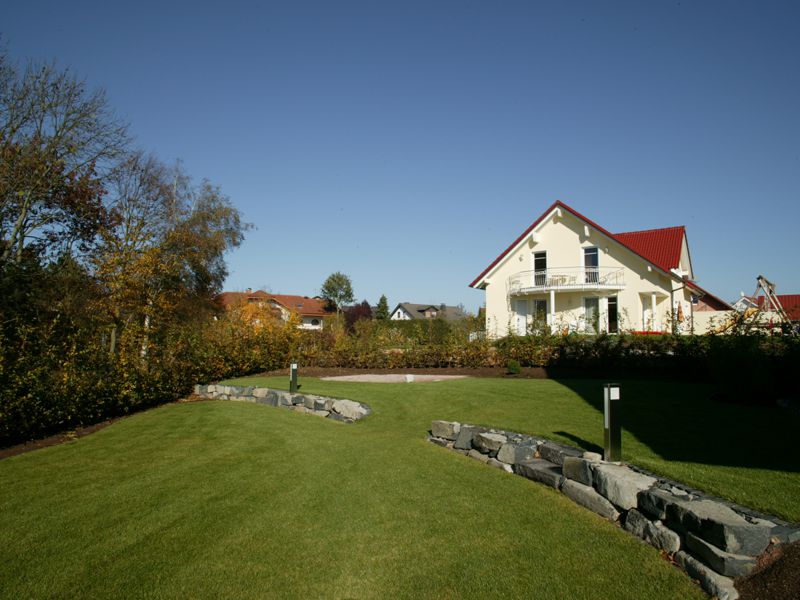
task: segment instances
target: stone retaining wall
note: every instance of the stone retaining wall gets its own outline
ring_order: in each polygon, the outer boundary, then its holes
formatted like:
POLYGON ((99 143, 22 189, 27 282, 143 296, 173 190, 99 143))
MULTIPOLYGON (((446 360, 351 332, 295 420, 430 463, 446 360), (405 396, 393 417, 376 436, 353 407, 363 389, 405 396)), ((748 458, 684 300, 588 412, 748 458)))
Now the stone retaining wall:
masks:
POLYGON ((666 553, 710 594, 724 600, 734 600, 738 597, 732 578, 749 574, 756 565, 756 558, 770 545, 789 543, 800 540, 800 528, 776 518, 706 496, 698 491, 621 464, 604 462, 598 454, 528 435, 447 421, 433 421, 429 441, 510 473, 514 473, 555 488, 575 502, 620 525, 626 530, 666 553))
POLYGON ((211 399, 250 402, 291 409, 297 412, 305 413, 345 422, 352 422, 360 419, 371 413, 371 409, 365 404, 345 399, 337 399, 307 394, 291 393, 287 391, 256 387, 213 385, 195 385, 194 390, 195 395, 211 399))

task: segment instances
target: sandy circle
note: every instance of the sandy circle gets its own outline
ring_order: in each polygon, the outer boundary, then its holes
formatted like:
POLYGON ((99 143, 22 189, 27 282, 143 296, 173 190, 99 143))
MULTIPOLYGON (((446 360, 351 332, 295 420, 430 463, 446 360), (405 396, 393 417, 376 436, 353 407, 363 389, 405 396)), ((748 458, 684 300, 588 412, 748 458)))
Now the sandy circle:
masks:
POLYGON ((466 378, 468 376, 462 375, 436 375, 414 374, 365 374, 321 377, 320 379, 327 381, 358 382, 381 383, 403 383, 426 382, 433 382, 466 378))

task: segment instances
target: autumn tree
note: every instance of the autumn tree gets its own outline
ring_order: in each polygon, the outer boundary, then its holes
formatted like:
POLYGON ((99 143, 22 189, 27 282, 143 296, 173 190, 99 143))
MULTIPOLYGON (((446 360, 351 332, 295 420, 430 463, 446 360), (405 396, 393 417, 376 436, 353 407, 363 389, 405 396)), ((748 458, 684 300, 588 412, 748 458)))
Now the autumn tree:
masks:
POLYGON ((354 302, 354 294, 350 278, 346 275, 337 271, 329 276, 323 284, 320 290, 320 295, 333 307, 340 313, 343 304, 354 302))
POLYGON ((112 113, 102 90, 88 91, 84 82, 78 79, 68 70, 60 70, 53 64, 30 63, 22 73, 4 55, 0 54, 0 186, 0 262, 21 262, 26 248, 53 256, 72 250, 75 243, 81 251, 92 241, 106 218, 99 172, 107 170, 128 144, 127 126, 112 113))

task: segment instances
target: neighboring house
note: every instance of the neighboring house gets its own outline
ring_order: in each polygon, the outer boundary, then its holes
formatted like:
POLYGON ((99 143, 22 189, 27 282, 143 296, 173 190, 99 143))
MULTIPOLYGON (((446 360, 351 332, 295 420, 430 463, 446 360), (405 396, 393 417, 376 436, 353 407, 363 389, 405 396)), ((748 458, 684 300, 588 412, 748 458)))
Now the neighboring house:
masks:
MULTIPOLYGON (((790 321, 794 323, 800 323, 800 294, 776 294, 775 297, 780 303, 790 321)), ((764 313, 767 317, 775 319, 775 314, 767 301, 764 313)), ((764 307, 766 300, 764 296, 757 296, 757 302, 759 307, 764 307)))
POLYGON ((272 294, 259 290, 254 292, 249 289, 245 292, 224 292, 218 296, 218 301, 223 307, 228 308, 238 303, 245 302, 254 302, 263 303, 273 308, 277 317, 278 316, 287 322, 293 312, 302 320, 298 327, 304 329, 313 329, 318 330, 323 328, 324 318, 332 313, 327 307, 326 300, 319 298, 310 298, 306 296, 272 294))
POLYGON ((494 338, 513 333, 522 335, 548 325, 553 331, 590 333, 601 332, 617 333, 622 330, 657 332, 673 330, 683 333, 704 333, 730 315, 731 305, 702 289, 695 281, 686 233, 684 226, 613 234, 560 201, 556 201, 471 283, 470 287, 485 290, 487 335, 494 338))
POLYGON ((462 308, 456 306, 419 304, 405 302, 399 304, 390 314, 390 320, 406 320, 427 319, 440 318, 449 321, 454 321, 462 319, 468 316, 462 308))

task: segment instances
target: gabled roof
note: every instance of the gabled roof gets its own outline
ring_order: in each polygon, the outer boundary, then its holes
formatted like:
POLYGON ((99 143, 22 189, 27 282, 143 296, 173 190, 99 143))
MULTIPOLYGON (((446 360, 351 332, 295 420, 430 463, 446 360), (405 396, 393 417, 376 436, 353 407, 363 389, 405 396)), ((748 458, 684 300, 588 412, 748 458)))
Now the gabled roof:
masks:
POLYGON ((437 316, 448 321, 453 321, 467 317, 467 315, 460 307, 456 306, 425 304, 417 304, 404 302, 397 305, 390 313, 390 315, 394 314, 398 308, 402 308, 407 313, 414 319, 422 319, 426 318, 424 312, 428 309, 433 309, 439 312, 437 316))
MULTIPOLYGON (((776 295, 777 298, 786 312, 790 320, 795 321, 800 321, 800 294, 785 294, 781 295, 776 295)), ((757 301, 759 306, 764 306, 765 296, 758 296, 757 301)))
POLYGON ((325 316, 332 313, 327 308, 327 304, 325 300, 318 298, 310 298, 305 296, 289 295, 270 294, 269 299, 274 301, 289 310, 297 313, 302 316, 325 316))
POLYGON ((614 235, 615 239, 664 271, 669 271, 674 268, 679 268, 683 241, 685 234, 685 226, 675 226, 666 228, 620 233, 614 235))
POLYGON ((698 292, 704 303, 714 310, 733 310, 733 306, 729 303, 712 294, 698 285, 696 282, 686 279, 684 281, 689 288, 698 292))
POLYGON ((566 210, 585 223, 610 238, 618 242, 632 252, 666 273, 672 275, 669 270, 679 266, 683 238, 686 228, 682 226, 616 234, 612 233, 559 200, 554 203, 538 218, 471 283, 469 287, 475 287, 484 277, 493 268, 537 227, 554 209, 559 208, 566 210))
POLYGON ((253 292, 224 292, 217 296, 217 302, 225 308, 229 308, 238 303, 251 301, 262 302, 271 301, 290 311, 295 312, 301 316, 325 316, 330 314, 325 301, 318 298, 310 298, 306 296, 274 294, 270 294, 261 290, 253 292))

